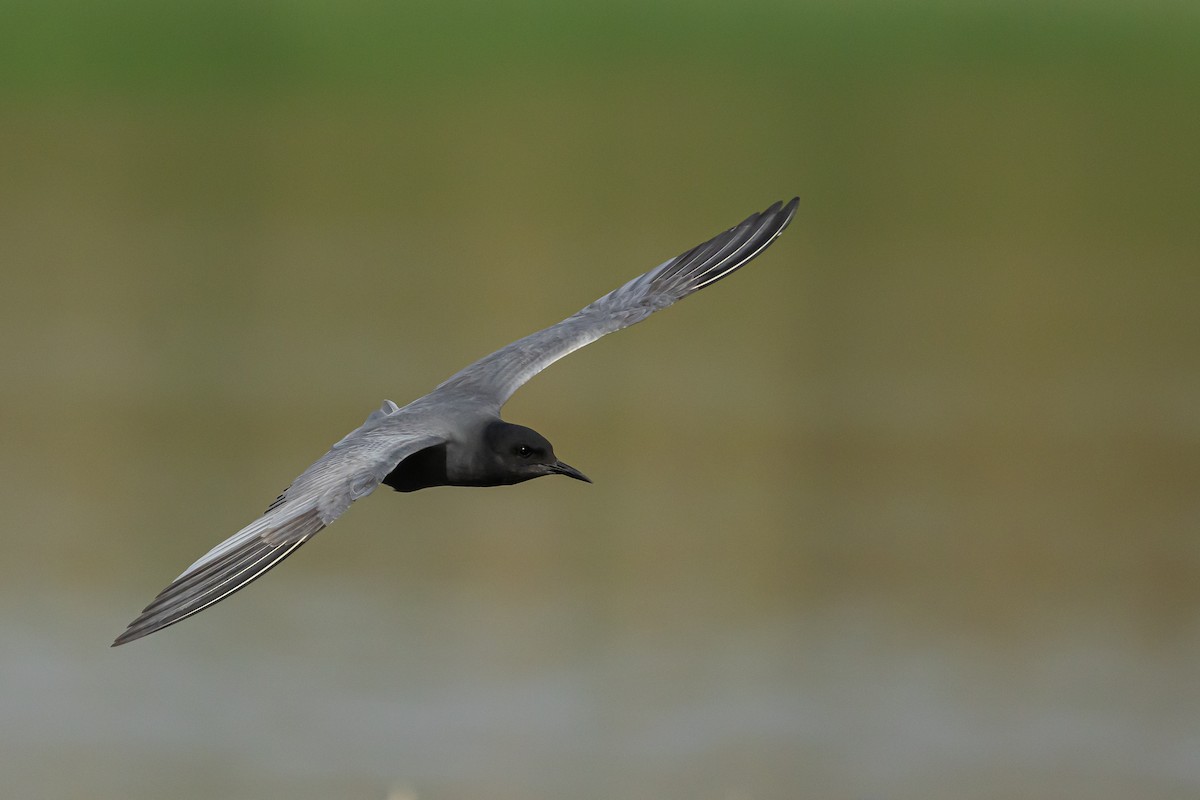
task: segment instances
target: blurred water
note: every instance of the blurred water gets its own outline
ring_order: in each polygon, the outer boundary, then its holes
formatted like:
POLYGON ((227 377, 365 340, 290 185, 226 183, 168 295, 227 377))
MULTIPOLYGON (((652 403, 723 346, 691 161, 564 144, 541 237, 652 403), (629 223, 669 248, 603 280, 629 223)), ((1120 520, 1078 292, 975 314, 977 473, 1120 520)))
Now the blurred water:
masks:
POLYGON ((1135 626, 1117 620, 1099 630, 1080 617, 1053 619, 1042 636, 1003 642, 971 633, 918 634, 919 621, 871 600, 724 628, 680 613, 632 625, 595 623, 575 590, 540 603, 507 602, 452 582, 426 591, 422 603, 405 590, 366 589, 358 582, 307 581, 303 591, 272 599, 264 589, 237 609, 131 654, 104 654, 81 622, 36 631, 5 619, 10 642, 2 661, 9 691, 4 700, 6 782, 16 796, 382 796, 389 786, 433 797, 787 797, 799 790, 840 797, 1052 797, 1080 791, 1096 797, 1185 797, 1200 783, 1196 760, 1194 649, 1138 644, 1135 626))

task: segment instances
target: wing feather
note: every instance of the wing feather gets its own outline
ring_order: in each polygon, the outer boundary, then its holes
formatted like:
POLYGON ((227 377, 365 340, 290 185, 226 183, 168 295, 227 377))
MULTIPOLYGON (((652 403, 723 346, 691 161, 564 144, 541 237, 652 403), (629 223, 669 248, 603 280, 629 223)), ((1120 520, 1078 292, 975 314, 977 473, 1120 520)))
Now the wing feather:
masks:
POLYGON ((120 645, 165 628, 195 614, 228 597, 271 570, 336 519, 355 500, 371 493, 400 461, 419 450, 446 441, 441 435, 405 433, 401 426, 381 424, 400 410, 388 401, 381 410, 373 413, 365 424, 348 435, 296 479, 266 513, 206 553, 159 594, 112 644, 120 645))
POLYGON ((465 368, 440 385, 436 391, 464 392, 498 410, 518 388, 552 363, 605 335, 637 323, 653 313, 727 276, 751 261, 782 233, 794 216, 799 198, 795 198, 785 205, 778 203, 634 279, 557 324, 520 339, 465 368))

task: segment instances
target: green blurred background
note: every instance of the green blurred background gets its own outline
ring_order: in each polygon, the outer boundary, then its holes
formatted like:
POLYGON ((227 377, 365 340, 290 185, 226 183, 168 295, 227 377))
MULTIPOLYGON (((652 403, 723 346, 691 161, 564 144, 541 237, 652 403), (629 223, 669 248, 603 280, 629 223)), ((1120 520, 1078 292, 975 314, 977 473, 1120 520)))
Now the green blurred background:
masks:
POLYGON ((975 798, 1194 798, 1200 795, 1200 323, 1200 6, 1182 2, 501 2, 2 2, 0 6, 0 368, 4 527, 0 531, 0 795, 16 798, 660 798, 917 800, 975 798), (728 282, 559 363, 513 398, 506 417, 538 427, 596 486, 551 479, 508 489, 378 493, 260 584, 184 624, 117 651, 106 645, 181 568, 255 516, 298 472, 387 397, 404 404, 476 357, 560 318, 647 268, 792 193, 803 199, 793 227, 760 261, 728 282))

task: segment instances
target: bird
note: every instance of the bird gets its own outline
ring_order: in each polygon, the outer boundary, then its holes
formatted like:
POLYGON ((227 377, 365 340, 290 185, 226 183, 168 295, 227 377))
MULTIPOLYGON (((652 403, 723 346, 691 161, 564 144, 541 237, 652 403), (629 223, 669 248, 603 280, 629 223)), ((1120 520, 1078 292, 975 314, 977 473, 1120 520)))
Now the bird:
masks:
POLYGON ((455 373, 428 394, 402 407, 388 400, 297 477, 258 518, 203 555, 158 594, 112 643, 113 647, 139 639, 195 615, 260 578, 342 515, 352 503, 384 485, 403 493, 436 486, 476 487, 510 485, 548 475, 562 475, 591 484, 584 473, 558 459, 549 440, 533 429, 501 420, 500 409, 517 389, 554 362, 605 335, 627 327, 732 274, 763 252, 787 227, 796 213, 799 197, 785 204, 779 202, 617 288, 560 322, 514 342, 455 373))

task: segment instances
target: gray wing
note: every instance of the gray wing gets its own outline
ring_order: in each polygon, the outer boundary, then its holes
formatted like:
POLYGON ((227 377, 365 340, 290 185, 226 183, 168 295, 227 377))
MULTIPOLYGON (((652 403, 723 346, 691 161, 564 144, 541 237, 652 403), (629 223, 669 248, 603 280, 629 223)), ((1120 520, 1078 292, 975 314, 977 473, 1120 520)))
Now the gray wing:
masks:
POLYGON ((611 332, 627 327, 734 272, 760 254, 789 224, 797 209, 798 197, 785 205, 778 202, 762 212, 752 215, 740 224, 662 264, 594 302, 562 322, 518 340, 463 369, 439 386, 438 390, 462 389, 498 408, 523 384, 555 361, 611 332))
POLYGON ((113 643, 113 647, 142 637, 187 618, 224 599, 266 573, 341 515, 354 501, 371 493, 400 461, 419 450, 445 441, 444 437, 427 433, 397 431, 398 425, 381 425, 382 421, 402 411, 388 400, 380 410, 372 413, 364 425, 347 435, 296 479, 268 509, 265 514, 205 554, 157 596, 113 643))

